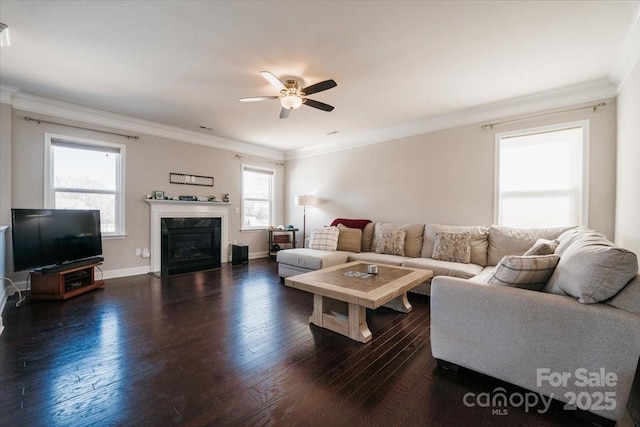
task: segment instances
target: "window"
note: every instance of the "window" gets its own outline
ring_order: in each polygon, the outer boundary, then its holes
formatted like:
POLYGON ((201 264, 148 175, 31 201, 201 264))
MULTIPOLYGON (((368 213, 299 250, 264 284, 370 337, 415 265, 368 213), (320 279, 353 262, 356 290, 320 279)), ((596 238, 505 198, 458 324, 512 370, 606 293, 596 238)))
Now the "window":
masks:
POLYGON ((515 227, 547 227, 581 225, 587 225, 587 162, 589 125, 589 121, 581 121, 540 128, 504 133, 496 135, 496 215, 495 222, 500 225, 515 227))
POLYGON ((124 235, 124 165, 125 145, 55 135, 45 134, 45 207, 60 209, 99 209, 101 214, 101 228, 105 236, 124 235))
POLYGON ((274 182, 275 170, 243 165, 242 170, 242 229, 263 229, 272 224, 275 217, 274 208, 274 182))

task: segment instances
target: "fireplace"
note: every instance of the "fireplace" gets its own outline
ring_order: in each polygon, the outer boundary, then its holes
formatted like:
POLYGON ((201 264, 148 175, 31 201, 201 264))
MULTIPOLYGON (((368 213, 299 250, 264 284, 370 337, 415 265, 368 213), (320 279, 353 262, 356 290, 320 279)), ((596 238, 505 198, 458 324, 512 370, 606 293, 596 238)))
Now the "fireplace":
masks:
POLYGON ((219 202, 205 202, 185 201, 159 200, 147 199, 146 201, 150 206, 150 228, 151 258, 150 273, 160 278, 162 269, 161 262, 162 220, 166 218, 201 219, 206 218, 219 220, 221 229, 220 231, 221 241, 219 256, 219 263, 227 263, 229 259, 229 238, 228 234, 229 224, 229 208, 233 203, 219 202))
POLYGON ((221 250, 221 218, 161 218, 161 275, 164 276, 202 270, 217 268, 221 266, 220 258, 221 250))

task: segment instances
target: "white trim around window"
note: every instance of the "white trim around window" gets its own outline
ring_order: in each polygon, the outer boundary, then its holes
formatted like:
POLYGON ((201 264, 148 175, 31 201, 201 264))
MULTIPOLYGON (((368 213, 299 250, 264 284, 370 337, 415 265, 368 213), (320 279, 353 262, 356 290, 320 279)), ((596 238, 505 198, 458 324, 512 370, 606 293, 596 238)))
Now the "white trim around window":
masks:
MULTIPOLYGON (((494 224, 501 225, 524 227, 538 227, 540 224, 522 224, 514 225, 503 221, 503 199, 519 193, 521 199, 551 197, 565 197, 571 192, 578 191, 579 201, 578 218, 573 220, 571 224, 564 224, 560 218, 558 223, 545 225, 549 226, 588 225, 589 199, 589 148, 590 124, 589 120, 581 120, 499 133, 495 134, 495 175, 494 198, 494 224), (539 135, 562 131, 567 131, 573 129, 580 129, 581 145, 578 155, 578 163, 570 165, 555 166, 550 162, 530 160, 529 167, 523 169, 522 174, 531 173, 534 165, 536 174, 551 174, 562 168, 580 167, 580 189, 563 188, 562 185, 550 190, 546 188, 533 188, 504 190, 509 184, 501 185, 501 142, 517 138, 525 144, 528 136, 534 137, 539 135), (525 169, 529 169, 528 173, 525 169)), ((554 152, 548 152, 546 156, 553 156, 554 152)))
POLYGON ((116 177, 115 190, 111 191, 73 189, 74 192, 88 192, 100 194, 115 194, 115 232, 102 232, 103 237, 108 238, 117 238, 125 236, 125 172, 126 146, 123 144, 55 134, 44 133, 44 208, 56 208, 55 203, 55 192, 65 189, 57 189, 54 187, 53 166, 53 147, 58 146, 67 146, 82 149, 118 153, 119 155, 116 164, 116 177))
POLYGON ((257 166, 246 164, 241 164, 241 205, 240 209, 241 213, 241 231, 248 231, 265 230, 270 225, 274 224, 276 212, 276 202, 275 204, 276 194, 275 186, 276 184, 276 169, 257 166), (270 185, 268 197, 258 198, 247 198, 245 194, 245 172, 253 172, 265 174, 270 176, 270 185), (269 203, 269 217, 268 224, 256 226, 246 225, 245 213, 245 201, 249 200, 269 203))

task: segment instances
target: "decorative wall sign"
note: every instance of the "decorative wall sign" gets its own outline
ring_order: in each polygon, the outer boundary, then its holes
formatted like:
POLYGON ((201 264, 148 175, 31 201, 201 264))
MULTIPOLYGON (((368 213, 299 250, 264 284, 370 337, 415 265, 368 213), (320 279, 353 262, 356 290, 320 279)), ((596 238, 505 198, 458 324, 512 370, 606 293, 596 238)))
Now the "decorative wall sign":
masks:
POLYGON ((214 177, 196 175, 177 173, 170 173, 170 183, 175 184, 192 185, 214 187, 214 177))

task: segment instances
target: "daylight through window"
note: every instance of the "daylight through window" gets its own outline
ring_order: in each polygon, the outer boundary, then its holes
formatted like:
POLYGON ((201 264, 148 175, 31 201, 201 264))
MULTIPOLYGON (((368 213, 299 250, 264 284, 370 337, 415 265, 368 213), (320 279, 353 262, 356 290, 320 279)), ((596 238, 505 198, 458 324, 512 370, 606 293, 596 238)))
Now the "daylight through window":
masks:
POLYGON ((546 227, 586 225, 586 154, 588 130, 588 120, 549 127, 500 134, 496 136, 497 149, 496 198, 497 224, 514 227, 546 227))
POLYGON ((271 169, 266 169, 243 165, 242 170, 242 229, 263 229, 273 224, 274 212, 274 177, 275 171, 271 169))
POLYGON ((49 173, 45 180, 45 206, 60 209, 99 209, 101 214, 101 222, 102 232, 106 235, 124 234, 123 199, 123 183, 124 145, 94 141, 87 141, 64 137, 60 138, 50 136, 46 139, 49 173))

